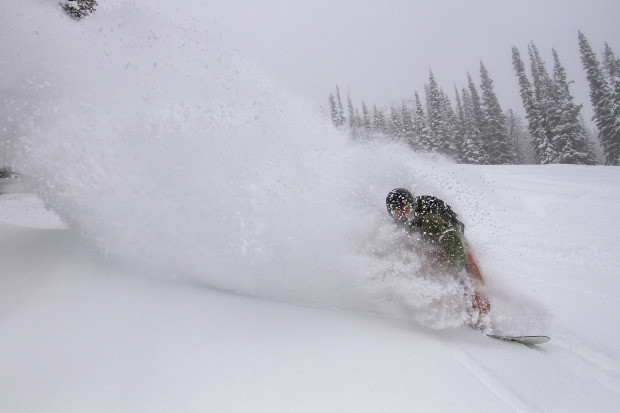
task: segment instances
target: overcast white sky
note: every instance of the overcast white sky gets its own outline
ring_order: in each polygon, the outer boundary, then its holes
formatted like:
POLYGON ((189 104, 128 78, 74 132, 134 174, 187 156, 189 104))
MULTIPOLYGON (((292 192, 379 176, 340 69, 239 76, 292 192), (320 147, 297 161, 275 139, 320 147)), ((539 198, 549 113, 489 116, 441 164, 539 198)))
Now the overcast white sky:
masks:
POLYGON ((572 89, 578 103, 585 103, 584 116, 591 117, 586 79, 579 58, 577 30, 582 30, 596 51, 601 53, 605 40, 620 56, 620 0, 543 0, 516 0, 509 2, 494 0, 477 0, 462 2, 442 0, 424 1, 400 0, 266 0, 258 1, 234 0, 222 1, 188 0, 176 3, 165 0, 142 0, 149 5, 179 18, 192 18, 203 24, 208 30, 221 32, 224 38, 295 91, 316 100, 325 106, 329 94, 339 84, 343 93, 349 90, 356 106, 360 106, 362 98, 369 104, 388 105, 392 100, 411 99, 416 89, 422 94, 430 67, 440 84, 453 99, 455 82, 459 88, 466 85, 468 69, 479 84, 479 61, 483 61, 496 85, 496 91, 504 109, 511 107, 520 112, 522 108, 511 60, 511 45, 519 46, 523 59, 527 58, 527 43, 533 40, 552 70, 551 48, 555 46, 568 73, 568 77, 576 82, 572 89))

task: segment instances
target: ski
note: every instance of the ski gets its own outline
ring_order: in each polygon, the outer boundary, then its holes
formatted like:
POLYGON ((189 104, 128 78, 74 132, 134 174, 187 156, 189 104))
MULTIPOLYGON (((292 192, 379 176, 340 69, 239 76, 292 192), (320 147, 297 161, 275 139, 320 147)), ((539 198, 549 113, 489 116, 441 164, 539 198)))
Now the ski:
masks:
POLYGON ((533 345, 546 343, 550 341, 550 337, 542 335, 512 336, 488 334, 486 336, 493 338, 505 341, 509 341, 516 342, 527 345, 533 345))

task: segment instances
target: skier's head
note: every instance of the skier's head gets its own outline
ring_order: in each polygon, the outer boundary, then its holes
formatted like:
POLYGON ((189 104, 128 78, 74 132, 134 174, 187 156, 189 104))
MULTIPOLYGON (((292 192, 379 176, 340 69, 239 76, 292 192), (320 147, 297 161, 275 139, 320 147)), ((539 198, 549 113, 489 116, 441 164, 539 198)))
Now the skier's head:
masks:
POLYGON ((395 220, 405 222, 408 220, 413 211, 414 196, 406 189, 402 188, 396 188, 389 192, 386 198, 386 203, 387 209, 390 214, 395 220))

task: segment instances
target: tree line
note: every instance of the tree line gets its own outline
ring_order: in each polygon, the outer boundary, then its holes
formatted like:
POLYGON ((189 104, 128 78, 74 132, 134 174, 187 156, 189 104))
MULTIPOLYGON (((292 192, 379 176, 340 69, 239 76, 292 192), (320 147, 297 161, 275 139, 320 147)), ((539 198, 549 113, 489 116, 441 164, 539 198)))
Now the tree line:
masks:
MULTIPOLYGON (((336 128, 348 130, 353 139, 364 140, 382 138, 405 142, 416 151, 442 153, 461 163, 478 164, 562 163, 573 164, 595 164, 596 142, 589 135, 580 113, 582 106, 575 103, 570 91, 566 73, 556 50, 552 48, 553 66, 550 72, 532 41, 527 48, 530 66, 528 75, 518 47, 512 47, 512 59, 526 116, 524 120, 511 109, 503 111, 494 89, 493 82, 483 62, 479 65, 480 84, 476 85, 471 75, 467 73, 468 84, 460 88, 455 86, 453 103, 443 88, 438 85, 431 69, 428 81, 424 86, 424 105, 417 90, 411 100, 403 99, 400 105, 391 107, 388 114, 373 105, 372 112, 363 100, 360 112, 353 104, 351 97, 347 92, 346 109, 343 105, 339 87, 329 97, 329 109, 332 122, 336 128)), ((598 130, 597 137, 608 165, 620 165, 620 61, 606 43, 601 65, 583 33, 579 32, 579 44, 583 66, 589 82, 591 100, 594 110, 594 120, 598 130)))

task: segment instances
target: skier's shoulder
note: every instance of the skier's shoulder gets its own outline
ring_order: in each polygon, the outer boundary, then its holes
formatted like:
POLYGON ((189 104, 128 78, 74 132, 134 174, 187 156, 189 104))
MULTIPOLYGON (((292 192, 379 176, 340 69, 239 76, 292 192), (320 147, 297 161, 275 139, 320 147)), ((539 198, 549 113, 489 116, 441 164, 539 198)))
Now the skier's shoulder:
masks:
POLYGON ((425 213, 434 212, 445 207, 444 201, 435 196, 431 195, 420 195, 415 198, 415 207, 416 213, 425 214, 425 213))
POLYGON ((458 214, 454 212, 450 206, 441 199, 432 195, 422 195, 415 198, 414 212, 416 217, 415 222, 419 225, 422 219, 428 219, 432 216, 446 222, 451 226, 457 228, 462 234, 464 231, 464 226, 458 218, 458 214))

